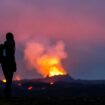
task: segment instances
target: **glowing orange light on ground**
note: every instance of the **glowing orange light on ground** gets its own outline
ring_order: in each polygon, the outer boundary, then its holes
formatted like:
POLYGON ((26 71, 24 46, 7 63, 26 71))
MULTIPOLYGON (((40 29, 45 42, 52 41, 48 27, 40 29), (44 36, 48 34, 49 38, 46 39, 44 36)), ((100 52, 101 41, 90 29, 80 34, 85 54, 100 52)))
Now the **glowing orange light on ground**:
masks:
POLYGON ((33 88, 34 87, 30 86, 29 85, 28 90, 32 90, 33 88))
POLYGON ((53 85, 54 83, 55 82, 51 82, 50 85, 53 85))

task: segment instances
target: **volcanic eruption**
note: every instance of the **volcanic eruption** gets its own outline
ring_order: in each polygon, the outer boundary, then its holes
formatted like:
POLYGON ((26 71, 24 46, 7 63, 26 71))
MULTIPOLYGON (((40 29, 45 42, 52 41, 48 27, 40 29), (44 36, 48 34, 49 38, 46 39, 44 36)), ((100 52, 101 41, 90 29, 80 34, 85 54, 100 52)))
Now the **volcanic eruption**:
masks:
POLYGON ((28 65, 29 68, 30 66, 30 69, 34 69, 44 77, 49 77, 62 75, 66 75, 67 73, 67 72, 62 65, 62 60, 66 59, 67 55, 67 52, 66 54, 64 47, 65 49, 65 46, 63 42, 61 41, 59 41, 55 44, 51 45, 47 45, 41 42, 31 41, 29 42, 28 42, 24 51, 25 59, 27 61, 28 65))

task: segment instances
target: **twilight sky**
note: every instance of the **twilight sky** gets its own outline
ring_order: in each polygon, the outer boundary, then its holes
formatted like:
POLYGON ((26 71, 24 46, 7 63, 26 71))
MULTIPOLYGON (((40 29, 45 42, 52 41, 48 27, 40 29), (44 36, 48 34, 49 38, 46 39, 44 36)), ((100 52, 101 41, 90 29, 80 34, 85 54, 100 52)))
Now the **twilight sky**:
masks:
MULTIPOLYGON (((47 43, 55 43, 55 42, 60 40, 64 42, 65 44, 65 49, 68 54, 68 58, 63 61, 63 64, 68 73, 72 75, 71 76, 75 78, 88 79, 105 79, 105 0, 0 0, 0 42, 2 43, 5 39, 5 34, 10 31, 14 33, 16 42, 16 60, 18 68, 16 75, 20 75, 23 78, 39 78, 40 76, 35 70, 31 70, 27 67, 27 63, 24 59, 24 50, 27 42, 31 40, 38 40, 43 41, 47 43)), ((1 73, 0 74, 1 79, 2 77, 2 73, 1 73)), ((3 72, 2 71, 1 69, 0 72, 3 72)))

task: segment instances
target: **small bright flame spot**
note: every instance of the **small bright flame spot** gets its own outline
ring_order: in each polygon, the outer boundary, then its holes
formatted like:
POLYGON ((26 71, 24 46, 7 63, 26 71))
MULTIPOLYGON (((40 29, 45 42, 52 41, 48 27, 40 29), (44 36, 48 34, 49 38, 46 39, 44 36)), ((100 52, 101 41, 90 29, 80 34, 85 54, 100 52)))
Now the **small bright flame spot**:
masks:
POLYGON ((54 83, 55 82, 51 82, 50 85, 53 85, 54 83))
POLYGON ((32 90, 33 88, 34 87, 30 86, 29 85, 28 90, 32 90))
POLYGON ((2 82, 5 83, 6 83, 6 79, 3 79, 2 82))

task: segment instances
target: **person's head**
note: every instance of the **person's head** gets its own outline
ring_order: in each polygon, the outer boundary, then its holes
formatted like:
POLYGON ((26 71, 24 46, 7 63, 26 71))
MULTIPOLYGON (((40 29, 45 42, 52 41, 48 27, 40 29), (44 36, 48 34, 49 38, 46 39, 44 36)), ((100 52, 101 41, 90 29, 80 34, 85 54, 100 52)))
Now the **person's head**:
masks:
POLYGON ((6 40, 14 40, 14 38, 13 33, 9 32, 6 34, 6 40))

